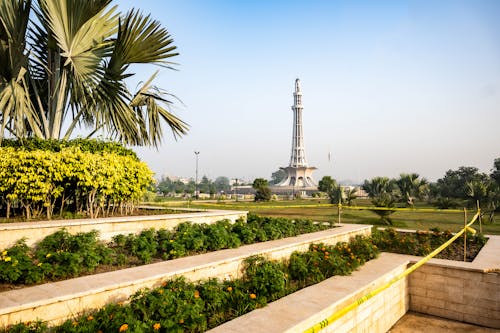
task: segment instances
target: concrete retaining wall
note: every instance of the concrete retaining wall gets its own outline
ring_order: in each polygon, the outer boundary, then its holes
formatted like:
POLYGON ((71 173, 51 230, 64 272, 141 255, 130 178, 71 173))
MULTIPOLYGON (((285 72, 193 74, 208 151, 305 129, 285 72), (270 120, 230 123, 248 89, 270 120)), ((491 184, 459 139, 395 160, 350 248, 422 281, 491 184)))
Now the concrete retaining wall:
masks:
POLYGON ((410 307, 412 311, 433 315, 449 319, 495 328, 500 328, 500 274, 477 271, 456 267, 446 267, 431 265, 424 265, 412 274, 409 279, 410 307))
MULTIPOLYGON (((370 261, 349 276, 336 276, 304 289, 271 303, 265 307, 251 312, 215 328, 208 332, 215 333, 247 333, 250 326, 252 332, 284 332, 289 333, 304 332, 331 315, 347 306, 369 292, 386 283, 406 269, 409 261, 408 257, 387 253, 383 253, 380 258, 370 261)), ((409 305, 407 279, 402 280, 375 296, 357 308, 349 312, 319 332, 358 332, 385 333, 408 311, 409 305)))
POLYGON ((192 281, 213 277, 224 278, 234 278, 240 276, 243 260, 253 255, 264 255, 271 258, 278 259, 286 257, 294 251, 308 248, 310 243, 327 243, 332 244, 346 240, 358 234, 363 235, 369 235, 371 231, 370 226, 362 225, 345 225, 336 228, 289 238, 243 246, 238 248, 219 251, 111 272, 86 276, 78 278, 0 293, 0 328, 12 324, 22 321, 31 321, 39 319, 53 323, 57 323, 76 315, 86 310, 99 308, 108 303, 113 302, 125 301, 133 294, 141 289, 159 286, 163 281, 181 275, 192 281))
POLYGON ((47 221, 4 223, 0 224, 0 250, 10 247, 19 239, 24 238, 29 246, 37 242, 63 228, 73 234, 80 232, 88 232, 92 230, 99 230, 101 239, 107 241, 111 240, 113 236, 120 234, 138 233, 142 230, 153 228, 156 229, 171 229, 180 223, 189 221, 190 222, 199 224, 204 223, 210 224, 220 220, 227 219, 233 222, 240 218, 246 219, 247 211, 242 211, 207 210, 200 212, 199 211, 174 214, 120 217, 88 219, 55 220, 47 221))
MULTIPOLYGON (((324 328, 321 332, 366 332, 385 333, 409 310, 463 322, 500 329, 500 241, 500 236, 488 236, 489 240, 472 263, 437 259, 432 259, 407 277, 402 279, 324 328)), ((269 304, 267 307, 252 312, 213 329, 211 333, 245 333, 249 326, 260 332, 302 332, 312 327, 371 291, 389 281, 422 258, 413 256, 383 253, 380 258, 369 262, 349 277, 334 277, 269 304)))
POLYGON ((409 276, 410 309, 413 311, 468 323, 500 329, 500 236, 488 236, 488 241, 473 262, 461 262, 438 259, 433 259, 427 264, 421 267, 409 276))

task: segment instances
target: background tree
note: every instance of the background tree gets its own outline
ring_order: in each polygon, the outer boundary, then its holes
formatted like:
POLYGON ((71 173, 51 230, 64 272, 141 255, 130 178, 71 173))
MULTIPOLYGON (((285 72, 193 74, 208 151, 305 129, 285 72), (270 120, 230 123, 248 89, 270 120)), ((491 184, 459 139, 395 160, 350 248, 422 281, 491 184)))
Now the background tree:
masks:
POLYGON ((496 158, 494 161, 494 166, 492 170, 491 171, 490 177, 495 181, 498 186, 500 186, 500 158, 496 158))
POLYGON ((414 207, 414 202, 416 198, 421 199, 428 191, 428 181, 424 178, 420 178, 419 174, 415 173, 406 174, 402 173, 399 178, 395 182, 400 192, 401 197, 401 201, 405 203, 407 206, 414 207))
POLYGON ((392 225, 392 220, 389 216, 396 211, 388 209, 389 208, 394 207, 396 201, 395 184, 394 180, 392 180, 386 177, 376 177, 368 181, 369 180, 365 180, 362 188, 366 191, 372 202, 374 206, 379 207, 385 208, 379 210, 375 209, 371 210, 378 215, 384 223, 392 225))
POLYGON ((488 210, 487 214, 489 215, 489 222, 492 223, 494 222, 495 211, 498 211, 500 207, 500 158, 496 158, 494 161, 493 168, 491 171, 490 177, 491 181, 488 196, 486 200, 486 205, 483 206, 488 210))
POLYGON ((185 186, 185 193, 193 195, 196 189, 196 185, 194 180, 190 180, 187 185, 182 184, 185 186))
POLYGON ((272 173, 271 177, 271 181, 270 184, 273 185, 279 184, 282 181, 286 178, 287 174, 284 170, 280 169, 272 173))
MULTIPOLYGON (((431 191, 430 192, 434 203, 439 206, 446 202, 455 203, 457 206, 464 205, 471 207, 475 206, 475 202, 472 202, 470 195, 470 191, 471 189, 469 184, 488 183, 490 178, 485 173, 479 173, 478 169, 474 167, 465 167, 461 166, 456 170, 448 170, 443 177, 430 187, 431 191)), ((449 207, 441 207, 445 209, 449 207)))
POLYGON ((262 178, 256 178, 253 182, 252 186, 256 191, 254 200, 257 201, 270 201, 272 196, 271 190, 269 188, 268 182, 266 179, 262 178))
POLYGON ((162 139, 162 122, 168 123, 175 137, 187 133, 187 125, 168 110, 172 95, 152 84, 158 72, 154 73, 133 93, 126 86, 126 79, 134 75, 129 69, 131 64, 153 64, 168 68, 171 64, 168 59, 177 55, 173 41, 167 30, 156 21, 134 9, 124 14, 118 13, 110 0, 89 1, 73 0, 40 0, 36 2, 19 0, 3 0, 0 4, 0 142, 6 134, 19 138, 34 137, 49 139, 69 138, 76 127, 83 126, 90 128, 92 135, 100 130, 126 144, 139 145, 157 145, 162 139))
POLYGON ((330 176, 324 176, 318 183, 318 190, 323 192, 328 193, 330 190, 336 186, 337 186, 336 180, 334 179, 330 176))
POLYGON ((163 196, 165 196, 172 192, 173 192, 174 183, 173 182, 170 178, 166 177, 162 177, 160 181, 158 182, 157 187, 157 191, 161 193, 162 193, 163 196))
POLYGON ((217 192, 220 192, 229 193, 231 189, 230 182, 229 178, 221 176, 215 179, 214 184, 217 192))
POLYGON ((345 199, 345 194, 342 189, 340 185, 337 184, 336 180, 329 176, 324 176, 318 183, 318 190, 327 194, 329 198, 330 203, 333 204, 344 203, 345 199))
POLYGON ((210 193, 212 182, 208 177, 204 175, 198 185, 198 189, 200 192, 201 193, 210 193))

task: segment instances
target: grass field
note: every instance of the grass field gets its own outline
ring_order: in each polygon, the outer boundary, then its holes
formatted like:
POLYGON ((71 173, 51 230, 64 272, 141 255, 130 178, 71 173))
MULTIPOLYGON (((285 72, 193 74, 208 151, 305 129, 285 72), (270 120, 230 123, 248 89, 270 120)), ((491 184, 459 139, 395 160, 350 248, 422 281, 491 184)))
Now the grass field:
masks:
MULTIPOLYGON (((247 210, 252 213, 264 216, 295 218, 307 218, 317 221, 338 221, 338 208, 333 205, 329 205, 326 200, 295 200, 293 201, 281 201, 260 203, 250 202, 228 202, 201 202, 179 203, 175 206, 183 207, 213 209, 247 210)), ((434 208, 427 206, 423 203, 418 203, 416 209, 411 211, 397 211, 391 215, 394 227, 404 229, 427 230, 437 227, 442 230, 450 230, 454 232, 460 230, 464 224, 464 212, 442 210, 428 211, 434 208)), ((386 226, 375 213, 369 210, 356 210, 344 207, 341 212, 341 223, 369 224, 381 226, 386 226)), ((492 234, 496 235, 500 234, 500 220, 493 223, 482 223, 482 230, 484 234, 492 234)), ((357 200, 356 205, 359 207, 365 207, 371 204, 368 200, 357 200)), ((468 222, 473 217, 476 211, 471 210, 466 213, 468 222)), ((475 222, 474 228, 479 231, 479 223, 475 222)), ((496 219, 500 218, 497 212, 496 219)))

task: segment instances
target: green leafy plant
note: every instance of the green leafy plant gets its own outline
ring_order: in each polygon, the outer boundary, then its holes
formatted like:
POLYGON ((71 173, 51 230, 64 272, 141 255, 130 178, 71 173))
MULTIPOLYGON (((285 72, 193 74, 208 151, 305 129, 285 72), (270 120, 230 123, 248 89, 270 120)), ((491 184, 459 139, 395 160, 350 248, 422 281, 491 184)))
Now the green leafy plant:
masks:
POLYGON ((101 265, 112 265, 116 267, 146 264, 155 260, 165 260, 177 258, 192 254, 234 247, 259 241, 283 238, 330 228, 331 224, 316 224, 309 220, 292 220, 281 218, 261 217, 249 214, 247 223, 241 219, 232 224, 226 219, 209 225, 205 224, 180 223, 174 230, 144 230, 138 234, 116 235, 108 245, 98 240, 98 233, 94 231, 72 235, 64 229, 46 237, 35 248, 29 248, 22 240, 10 248, 4 250, 5 256, 0 257, 0 282, 30 284, 73 277, 92 272, 101 265))
MULTIPOLYGON (((179 332, 202 332, 255 309, 264 306, 269 302, 291 293, 309 284, 318 282, 332 275, 349 274, 367 260, 375 257, 378 252, 369 239, 358 236, 349 243, 340 243, 334 246, 321 244, 312 244, 308 251, 302 253, 296 252, 287 260, 277 262, 268 260, 262 257, 250 257, 244 263, 244 273, 241 279, 230 281, 220 281, 214 278, 196 283, 187 282, 183 277, 164 282, 161 287, 151 290, 142 290, 133 295, 126 304, 109 304, 98 310, 66 321, 61 325, 51 328, 52 332, 135 332, 156 331, 179 332)), ((45 325, 36 330, 27 330, 32 324, 18 324, 7 329, 6 332, 48 332, 45 325)))

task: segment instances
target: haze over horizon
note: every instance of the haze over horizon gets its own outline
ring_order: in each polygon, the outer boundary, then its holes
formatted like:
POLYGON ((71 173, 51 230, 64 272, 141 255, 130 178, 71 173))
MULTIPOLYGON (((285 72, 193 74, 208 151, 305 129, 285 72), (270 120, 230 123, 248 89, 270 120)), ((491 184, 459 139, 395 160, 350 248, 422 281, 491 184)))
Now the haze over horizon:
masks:
MULTIPOLYGON (((166 27, 174 39, 180 55, 172 59, 178 72, 162 68, 155 84, 177 96, 184 103, 176 102, 174 112, 191 126, 188 135, 175 141, 166 127, 163 144, 158 148, 134 148, 159 178, 163 175, 190 177, 195 175, 195 151, 199 151, 199 174, 214 179, 219 176, 252 180, 258 177, 270 179, 272 172, 289 164, 291 146, 293 89, 295 78, 300 78, 303 92, 303 122, 307 162, 318 169, 314 174, 316 181, 326 174, 338 179, 358 182, 377 176, 397 177, 401 173, 416 172, 432 181, 442 177, 447 170, 465 166, 478 167, 481 172, 489 173, 494 159, 500 157, 500 40, 500 1, 356 1, 270 1, 144 1, 118 0, 118 10, 123 11, 133 7, 149 13, 166 27)), ((138 80, 128 83, 131 87, 150 76, 156 68, 137 65, 138 80)))

